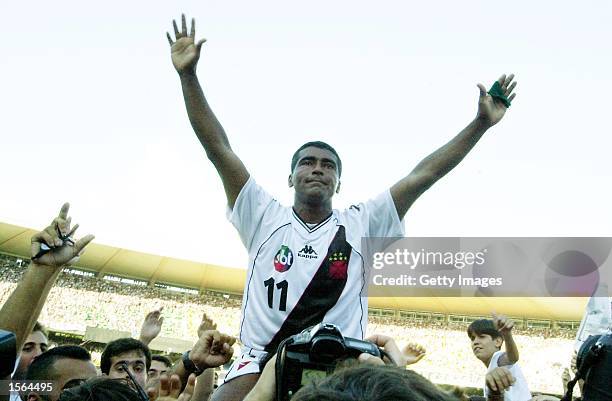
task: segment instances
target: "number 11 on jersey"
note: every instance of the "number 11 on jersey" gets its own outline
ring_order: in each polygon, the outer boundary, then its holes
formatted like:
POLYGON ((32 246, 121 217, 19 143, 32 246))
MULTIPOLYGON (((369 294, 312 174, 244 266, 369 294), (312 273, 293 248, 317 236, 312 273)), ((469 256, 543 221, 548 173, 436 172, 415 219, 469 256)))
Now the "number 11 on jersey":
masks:
MULTIPOLYGON (((276 283, 276 288, 281 292, 280 296, 279 311, 286 311, 286 306, 288 287, 288 281, 284 280, 276 283)), ((264 281, 264 284, 267 288, 267 292, 268 306, 273 309, 274 301, 274 293, 275 281, 272 277, 264 281)))

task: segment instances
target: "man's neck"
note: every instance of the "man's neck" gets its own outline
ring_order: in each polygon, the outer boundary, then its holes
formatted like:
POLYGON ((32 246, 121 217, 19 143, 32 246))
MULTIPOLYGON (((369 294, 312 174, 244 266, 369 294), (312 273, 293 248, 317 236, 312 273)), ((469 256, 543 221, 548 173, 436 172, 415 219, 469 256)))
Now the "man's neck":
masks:
POLYGON ((300 219, 306 223, 317 224, 321 222, 327 218, 332 212, 332 208, 331 201, 324 204, 317 204, 315 205, 299 202, 296 200, 294 204, 293 209, 300 219))

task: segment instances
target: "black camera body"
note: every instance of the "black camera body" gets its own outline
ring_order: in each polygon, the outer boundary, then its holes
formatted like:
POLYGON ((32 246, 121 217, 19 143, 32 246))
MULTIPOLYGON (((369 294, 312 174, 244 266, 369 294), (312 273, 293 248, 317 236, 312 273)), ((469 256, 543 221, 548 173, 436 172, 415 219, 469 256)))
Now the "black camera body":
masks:
POLYGON ((348 358, 356 358, 364 352, 381 358, 381 350, 373 343, 343 336, 338 327, 329 323, 320 323, 286 339, 278 348, 277 355, 276 375, 277 381, 277 400, 287 401, 304 385, 315 379, 322 378, 333 372, 338 362, 348 358))
POLYGON ((612 330, 603 335, 589 336, 580 349, 577 356, 577 367, 579 371, 584 370, 583 401, 603 401, 612 399, 612 360, 612 330))
POLYGON ((0 329, 0 380, 12 374, 15 364, 17 355, 16 340, 15 335, 11 332, 0 329))

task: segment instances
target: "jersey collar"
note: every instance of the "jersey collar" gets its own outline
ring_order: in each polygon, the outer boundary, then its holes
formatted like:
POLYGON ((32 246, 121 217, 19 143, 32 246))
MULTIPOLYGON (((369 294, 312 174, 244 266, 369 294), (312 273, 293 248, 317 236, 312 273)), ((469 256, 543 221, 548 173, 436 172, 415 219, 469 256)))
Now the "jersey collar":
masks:
POLYGON ((333 211, 322 221, 314 226, 310 227, 307 223, 303 221, 295 211, 292 207, 292 213, 294 221, 298 223, 298 225, 302 227, 307 233, 312 233, 318 230, 322 227, 326 225, 331 219, 333 215, 333 211))

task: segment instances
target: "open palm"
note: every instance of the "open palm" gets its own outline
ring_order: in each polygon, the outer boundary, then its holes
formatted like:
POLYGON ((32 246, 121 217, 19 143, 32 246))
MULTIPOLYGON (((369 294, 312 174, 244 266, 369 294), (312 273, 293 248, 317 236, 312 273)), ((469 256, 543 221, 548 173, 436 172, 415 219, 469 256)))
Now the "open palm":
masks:
POLYGON ((178 73, 194 72, 198 62, 200 55, 201 46, 205 43, 206 39, 202 39, 195 43, 195 20, 192 19, 190 32, 187 34, 187 25, 184 13, 181 18, 182 22, 180 32, 175 20, 173 20, 173 24, 176 41, 173 41, 172 36, 167 31, 167 38, 171 47, 171 56, 173 64, 178 73))
MULTIPOLYGON (((478 107, 478 118, 485 121, 492 126, 499 122, 505 114, 507 108, 501 100, 495 98, 488 94, 483 84, 477 84, 480 91, 480 95, 478 107)), ((513 73, 508 76, 504 74, 497 80, 505 97, 510 101, 512 101, 516 95, 512 93, 517 83, 512 81, 515 79, 513 73)))

